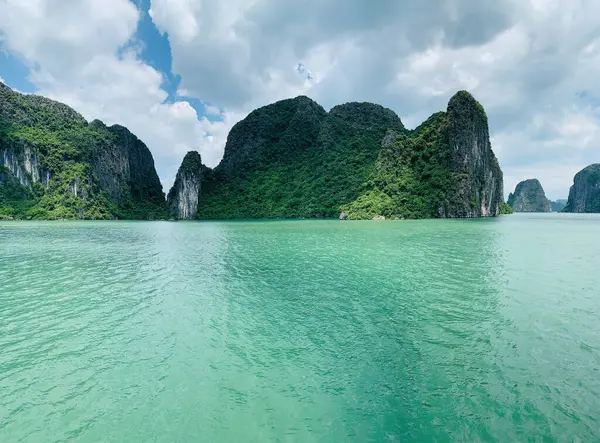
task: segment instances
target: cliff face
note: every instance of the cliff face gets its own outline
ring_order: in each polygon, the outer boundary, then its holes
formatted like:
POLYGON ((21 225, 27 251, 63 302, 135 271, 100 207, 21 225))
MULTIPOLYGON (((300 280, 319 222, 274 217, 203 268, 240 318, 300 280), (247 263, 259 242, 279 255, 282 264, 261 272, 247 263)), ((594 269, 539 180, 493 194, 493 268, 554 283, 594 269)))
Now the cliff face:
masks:
POLYGON ((195 151, 189 151, 186 155, 178 171, 175 182, 168 195, 168 204, 170 213, 175 219, 185 220, 194 219, 197 215, 199 200, 201 189, 202 173, 203 167, 200 154, 195 151))
POLYGON ((563 212, 582 213, 600 213, 600 164, 593 164, 588 166, 576 174, 574 178, 574 183, 570 190, 568 201, 566 206, 563 212))
POLYGON ((454 195, 449 195, 447 200, 439 209, 438 213, 440 217, 478 217, 495 216, 499 214, 500 204, 503 200, 503 175, 490 144, 487 116, 482 106, 466 91, 460 91, 449 101, 447 113, 449 118, 448 139, 450 150, 450 166, 458 180, 458 188, 454 195))
POLYGON ((100 121, 96 120, 89 125, 109 132, 111 136, 104 144, 103 148, 94 151, 91 161, 93 173, 97 178, 100 190, 108 194, 112 200, 119 205, 135 203, 148 203, 160 206, 164 203, 164 196, 160 180, 156 172, 153 158, 149 150, 144 143, 140 140, 125 127, 118 125, 107 127, 100 121))
POLYGON ((30 188, 32 187, 34 183, 39 183, 47 189, 50 181, 50 172, 42 166, 39 157, 31 146, 25 142, 21 142, 20 146, 0 146, 0 166, 4 166, 21 185, 30 188))
POLYGON ((540 182, 536 179, 530 179, 521 182, 515 187, 515 192, 510 194, 508 199, 508 203, 512 208, 514 212, 552 212, 551 202, 546 198, 545 193, 540 182))
POLYGON ((0 165, 11 178, 11 192, 5 184, 2 192, 3 200, 0 204, 0 215, 17 217, 50 218, 85 218, 102 219, 119 218, 146 219, 166 216, 166 206, 161 185, 155 170, 151 154, 145 145, 125 128, 117 125, 108 128, 101 122, 96 120, 90 124, 80 115, 66 105, 39 96, 19 94, 0 82, 0 165), (29 191, 28 204, 24 205, 14 187, 15 182, 29 191))
POLYGON ((413 131, 406 133, 390 132, 384 139, 371 180, 359 198, 341 209, 351 218, 370 219, 377 216, 389 218, 442 218, 495 216, 499 214, 503 196, 503 175, 491 148, 485 112, 479 103, 467 92, 458 92, 450 101, 447 112, 438 112, 413 131))

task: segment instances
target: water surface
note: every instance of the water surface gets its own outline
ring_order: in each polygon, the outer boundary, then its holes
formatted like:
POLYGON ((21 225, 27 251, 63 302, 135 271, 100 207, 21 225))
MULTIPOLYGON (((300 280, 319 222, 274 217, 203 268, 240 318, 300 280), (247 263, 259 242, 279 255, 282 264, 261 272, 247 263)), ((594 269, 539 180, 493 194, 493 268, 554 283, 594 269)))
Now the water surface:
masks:
POLYGON ((377 222, 303 221, 243 222, 0 222, 0 442, 105 441, 310 442, 417 441, 597 441, 600 422, 600 217, 588 215, 517 215, 491 220, 441 220, 377 222))

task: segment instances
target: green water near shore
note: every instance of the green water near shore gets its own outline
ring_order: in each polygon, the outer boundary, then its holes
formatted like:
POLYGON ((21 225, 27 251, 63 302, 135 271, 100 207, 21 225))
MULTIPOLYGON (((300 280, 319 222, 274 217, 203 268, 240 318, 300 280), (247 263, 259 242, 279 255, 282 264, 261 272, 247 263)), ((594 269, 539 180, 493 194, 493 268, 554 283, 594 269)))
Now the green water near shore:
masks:
POLYGON ((0 222, 0 442, 103 441, 318 442, 357 441, 595 441, 600 424, 600 216, 563 214, 519 214, 491 220, 438 220, 378 222, 302 221, 236 222, 0 222))

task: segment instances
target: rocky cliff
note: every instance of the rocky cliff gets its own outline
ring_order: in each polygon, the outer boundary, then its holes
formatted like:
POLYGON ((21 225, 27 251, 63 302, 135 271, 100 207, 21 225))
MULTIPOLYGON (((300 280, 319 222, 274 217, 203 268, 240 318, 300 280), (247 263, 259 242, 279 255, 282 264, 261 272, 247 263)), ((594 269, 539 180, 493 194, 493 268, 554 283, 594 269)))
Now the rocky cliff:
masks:
POLYGON ((203 167, 200 154, 195 151, 190 151, 185 156, 176 176, 175 182, 168 195, 167 199, 170 213, 175 219, 184 220, 194 219, 197 215, 199 200, 201 189, 202 173, 203 167))
POLYGON ((574 178, 574 183, 570 190, 568 201, 566 206, 563 212, 584 213, 600 213, 600 164, 593 164, 588 166, 576 174, 574 178))
POLYGON ((352 218, 369 219, 378 215, 390 218, 429 218, 482 217, 499 215, 503 196, 503 175, 491 147, 486 114, 481 105, 467 92, 461 91, 450 100, 447 112, 438 112, 414 130, 409 132, 389 132, 383 140, 373 175, 357 200, 341 208, 352 218))
POLYGON ((458 182, 453 196, 451 192, 440 207, 438 213, 440 217, 478 217, 495 216, 499 214, 499 207, 503 199, 503 175, 490 144, 488 123, 486 114, 482 106, 467 91, 459 91, 449 102, 447 112, 449 121, 448 134, 448 142, 450 149, 450 167, 458 182))
POLYGON ((166 205, 162 186, 156 173, 152 156, 147 147, 124 127, 118 125, 107 127, 101 122, 96 120, 89 124, 83 117, 66 105, 39 96, 19 94, 0 82, 0 164, 4 171, 4 183, 0 185, 0 217, 33 218, 80 218, 103 219, 119 218, 136 219, 162 218, 166 216, 166 205), (23 188, 19 193, 16 189, 17 185, 23 188))
POLYGON ((529 179, 519 183, 516 187, 514 193, 509 194, 508 203, 515 212, 552 212, 551 202, 547 198, 540 182, 536 179, 529 179))

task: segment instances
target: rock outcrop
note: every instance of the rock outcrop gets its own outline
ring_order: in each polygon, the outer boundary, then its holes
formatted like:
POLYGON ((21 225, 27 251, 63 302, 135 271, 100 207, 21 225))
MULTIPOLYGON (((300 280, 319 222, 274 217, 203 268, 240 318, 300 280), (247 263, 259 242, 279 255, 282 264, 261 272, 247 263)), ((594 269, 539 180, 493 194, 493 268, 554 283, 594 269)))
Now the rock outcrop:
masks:
POLYGON ((184 220, 194 219, 197 215, 202 178, 202 171, 203 167, 200 154, 195 151, 190 151, 185 156, 177 174, 174 184, 169 193, 167 199, 170 213, 175 219, 184 220))
POLYGON ((447 113, 449 121, 448 134, 448 141, 450 149, 450 166, 457 181, 457 188, 454 195, 448 195, 444 204, 440 206, 437 214, 441 217, 464 217, 468 218, 477 217, 498 216, 500 211, 500 205, 503 200, 503 175, 492 149, 489 137, 489 132, 487 116, 482 106, 467 91, 460 91, 451 98, 448 105, 447 113))
POLYGON ((40 96, 20 94, 0 82, 0 167, 11 180, 5 179, 0 192, 3 196, 0 212, 19 218, 33 217, 37 218, 144 219, 163 218, 167 215, 165 198, 150 151, 139 139, 125 128, 118 125, 107 127, 98 120, 88 123, 82 116, 68 106, 40 96), (15 192, 17 183, 28 191, 29 205, 15 204, 21 199, 22 192, 15 192))
POLYGON ((509 194, 508 203, 510 205, 514 212, 552 212, 551 202, 547 199, 541 183, 536 179, 529 179, 519 183, 516 187, 514 193, 509 194))
POLYGON ((582 213, 600 213, 600 164, 593 164, 588 166, 576 174, 574 178, 574 183, 571 187, 567 204, 563 212, 582 213))
POLYGON ((372 176, 362 194, 351 204, 341 208, 352 218, 369 219, 380 214, 388 218, 465 218, 494 216, 499 215, 503 197, 503 175, 490 144, 487 118, 482 106, 466 91, 461 91, 451 98, 446 112, 435 113, 413 131, 391 131, 383 138, 380 152, 372 176))

